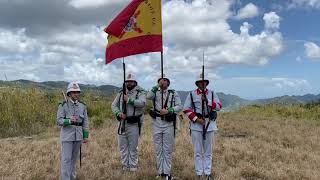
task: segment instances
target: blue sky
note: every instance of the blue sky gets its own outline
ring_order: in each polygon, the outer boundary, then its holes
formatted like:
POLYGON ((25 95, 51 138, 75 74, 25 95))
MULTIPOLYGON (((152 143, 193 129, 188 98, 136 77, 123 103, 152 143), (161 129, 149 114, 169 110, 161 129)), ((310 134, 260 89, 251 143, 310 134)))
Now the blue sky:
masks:
MULTIPOLYGON (((279 92, 274 94, 274 96, 288 94, 299 94, 310 93, 319 94, 320 90, 320 84, 318 78, 320 75, 320 61, 311 59, 306 56, 304 44, 311 41, 319 45, 320 43, 320 23, 317 23, 320 16, 320 9, 307 6, 309 7, 304 7, 286 8, 288 1, 268 1, 264 0, 258 1, 251 1, 247 0, 233 6, 236 9, 241 8, 241 4, 253 3, 264 12, 275 11, 281 18, 281 23, 279 31, 281 32, 284 38, 285 49, 282 53, 272 59, 267 65, 261 66, 252 66, 235 64, 226 66, 221 71, 221 75, 226 78, 238 77, 242 76, 247 77, 267 77, 271 78, 276 77, 292 78, 297 79, 306 79, 310 84, 312 88, 306 88, 302 87, 298 90, 279 92), (275 9, 275 5, 280 5, 281 9, 275 9)), ((256 33, 262 30, 264 25, 263 21, 261 19, 262 14, 261 14, 247 22, 253 25, 252 33, 256 33)), ((239 27, 243 21, 231 21, 230 22, 232 30, 239 33, 239 27)), ((243 96, 250 99, 257 97, 260 98, 263 97, 258 95, 256 96, 252 95, 251 92, 242 92, 243 96)), ((218 85, 223 87, 223 81, 218 85)), ((235 91, 230 92, 234 93, 235 91)))
MULTIPOLYGON (((282 1, 270 0, 251 1, 247 0, 165 0, 163 4, 163 31, 165 54, 165 72, 172 81, 172 88, 180 90, 190 90, 194 88, 194 79, 201 72, 202 52, 205 51, 207 77, 211 80, 210 87, 218 91, 250 99, 267 98, 284 95, 301 95, 309 93, 320 94, 320 86, 318 82, 320 62, 320 25, 318 18, 320 14, 320 0, 286 0, 282 1)), ((39 81, 76 81, 81 83, 101 85, 106 84, 120 86, 122 80, 121 61, 116 61, 109 65, 104 65, 104 57, 107 34, 102 30, 131 0, 59 0, 55 1, 45 0, 35 0, 23 1, 19 0, 5 1, 0 1, 0 79, 4 80, 4 73, 9 80, 24 79, 39 81)), ((140 85, 147 89, 152 87, 160 74, 160 58, 159 53, 151 53, 126 58, 128 72, 135 73, 139 79, 140 85)))

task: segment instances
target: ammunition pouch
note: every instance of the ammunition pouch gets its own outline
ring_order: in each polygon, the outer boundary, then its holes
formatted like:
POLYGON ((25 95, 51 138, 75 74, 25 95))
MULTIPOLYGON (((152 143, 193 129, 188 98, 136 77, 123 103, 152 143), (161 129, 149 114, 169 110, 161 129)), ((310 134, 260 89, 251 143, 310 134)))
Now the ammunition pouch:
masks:
POLYGON ((161 114, 157 111, 151 110, 149 110, 149 115, 153 118, 155 119, 157 117, 161 117, 162 120, 164 120, 168 122, 172 122, 176 120, 176 118, 177 114, 175 113, 170 114, 172 113, 170 113, 166 115, 159 115, 161 114))
MULTIPOLYGON (((157 112, 151 109, 149 110, 149 114, 154 120, 157 116, 157 112)), ((159 117, 159 116, 158 115, 158 117, 159 117)))
POLYGON ((209 115, 205 115, 204 118, 201 113, 196 113, 197 117, 202 119, 209 118, 209 115))
POLYGON ((170 122, 176 121, 176 116, 178 115, 174 113, 170 113, 166 115, 165 114, 164 119, 165 121, 170 122))
POLYGON ((209 114, 208 114, 203 117, 201 113, 196 113, 197 117, 202 119, 209 118, 209 120, 215 120, 217 117, 217 112, 215 111, 210 111, 209 114))
POLYGON ((132 124, 140 122, 140 120, 142 116, 142 114, 140 115, 127 117, 126 119, 127 123, 132 124))
POLYGON ((209 114, 209 119, 215 121, 217 118, 217 112, 215 111, 211 111, 209 114))
POLYGON ((81 122, 72 122, 71 120, 71 125, 78 126, 82 126, 84 124, 81 122))

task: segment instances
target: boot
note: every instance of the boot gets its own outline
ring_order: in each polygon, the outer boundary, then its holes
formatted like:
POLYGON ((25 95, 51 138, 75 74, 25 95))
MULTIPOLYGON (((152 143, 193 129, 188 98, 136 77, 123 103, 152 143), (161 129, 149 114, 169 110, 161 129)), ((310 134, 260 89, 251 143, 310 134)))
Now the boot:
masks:
POLYGON ((213 177, 210 175, 206 175, 206 180, 213 180, 213 177))
POLYGON ((170 175, 167 175, 165 179, 168 180, 172 180, 174 178, 170 175))

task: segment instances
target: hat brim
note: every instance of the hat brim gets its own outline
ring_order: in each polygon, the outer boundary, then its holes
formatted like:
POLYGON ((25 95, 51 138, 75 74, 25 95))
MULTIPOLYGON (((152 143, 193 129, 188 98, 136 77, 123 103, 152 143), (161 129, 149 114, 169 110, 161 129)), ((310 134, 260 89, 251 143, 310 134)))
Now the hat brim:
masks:
POLYGON ((195 82, 195 85, 198 86, 198 82, 199 83, 203 81, 208 83, 206 84, 209 85, 209 80, 199 80, 195 82))
POLYGON ((137 84, 137 81, 135 80, 127 80, 124 82, 136 82, 137 84))
POLYGON ((69 89, 68 92, 81 92, 81 90, 77 89, 69 89))
POLYGON ((81 93, 81 91, 80 90, 72 89, 68 91, 67 90, 67 95, 68 97, 70 93, 73 92, 77 92, 81 93))
POLYGON ((170 80, 167 78, 163 77, 164 78, 160 78, 158 79, 158 83, 159 83, 161 79, 164 79, 168 81, 170 86, 170 80))
POLYGON ((170 83, 170 80, 168 78, 164 77, 163 78, 159 78, 158 81, 158 83, 161 79, 165 79, 169 81, 170 83))

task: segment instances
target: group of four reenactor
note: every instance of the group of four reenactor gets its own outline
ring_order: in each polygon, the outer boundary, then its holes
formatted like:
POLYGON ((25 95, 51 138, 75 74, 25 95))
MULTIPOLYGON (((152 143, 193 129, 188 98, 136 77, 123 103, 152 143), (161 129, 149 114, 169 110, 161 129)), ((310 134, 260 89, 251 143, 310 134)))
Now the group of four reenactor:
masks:
MULTIPOLYGON (((178 92, 169 88, 170 84, 170 79, 166 77, 159 78, 156 85, 148 92, 139 86, 137 80, 133 74, 129 74, 125 81, 126 85, 126 92, 120 91, 114 100, 111 107, 114 114, 119 122, 118 137, 118 144, 121 156, 122 169, 126 171, 130 171, 134 172, 138 170, 138 142, 144 118, 144 109, 146 105, 146 99, 152 100, 153 108, 149 110, 149 114, 152 118, 153 134, 153 139, 156 156, 158 179, 173 179, 171 171, 172 163, 172 158, 175 147, 176 123, 178 113, 183 110, 183 112, 190 120, 190 130, 194 152, 195 170, 197 179, 213 179, 211 174, 212 166, 212 153, 213 149, 214 135, 217 130, 216 119, 217 113, 222 107, 221 103, 217 95, 214 91, 207 89, 209 80, 203 78, 201 73, 195 82, 196 89, 190 92, 185 101, 183 107, 178 92), (122 111, 125 107, 127 112, 122 111), (122 132, 119 128, 124 128, 122 132)), ((57 123, 61 128, 61 180, 68 180, 76 179, 75 168, 78 157, 81 150, 81 144, 88 142, 89 133, 88 126, 88 118, 86 106, 80 99, 80 86, 76 83, 70 83, 67 88, 67 97, 65 101, 59 105, 57 116, 57 123)))

